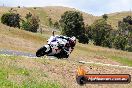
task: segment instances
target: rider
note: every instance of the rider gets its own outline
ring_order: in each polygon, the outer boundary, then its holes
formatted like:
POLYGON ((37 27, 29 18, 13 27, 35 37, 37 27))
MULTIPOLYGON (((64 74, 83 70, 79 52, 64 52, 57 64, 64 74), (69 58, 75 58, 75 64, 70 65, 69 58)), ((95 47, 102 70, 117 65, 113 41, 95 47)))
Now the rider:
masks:
POLYGON ((64 52, 65 51, 67 54, 71 53, 72 49, 73 50, 76 43, 76 38, 74 36, 70 38, 71 37, 68 37, 60 35, 54 35, 54 30, 53 33, 53 37, 52 35, 48 41, 48 44, 54 43, 55 45, 55 43, 60 46, 58 46, 61 50, 62 48, 64 52), (54 42, 54 41, 58 41, 59 42, 54 42))
POLYGON ((76 43, 76 38, 74 37, 70 37, 72 38, 64 36, 60 35, 61 36, 56 36, 56 37, 61 45, 63 47, 64 47, 65 50, 70 51, 71 48, 73 50, 76 43))

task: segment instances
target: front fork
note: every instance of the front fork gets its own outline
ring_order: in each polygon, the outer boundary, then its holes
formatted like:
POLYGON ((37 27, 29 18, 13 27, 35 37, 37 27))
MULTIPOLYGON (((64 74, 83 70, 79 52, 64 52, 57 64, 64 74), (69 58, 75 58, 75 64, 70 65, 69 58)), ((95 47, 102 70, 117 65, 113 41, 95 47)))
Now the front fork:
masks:
POLYGON ((47 53, 51 51, 50 45, 45 45, 46 49, 45 53, 46 52, 47 53))

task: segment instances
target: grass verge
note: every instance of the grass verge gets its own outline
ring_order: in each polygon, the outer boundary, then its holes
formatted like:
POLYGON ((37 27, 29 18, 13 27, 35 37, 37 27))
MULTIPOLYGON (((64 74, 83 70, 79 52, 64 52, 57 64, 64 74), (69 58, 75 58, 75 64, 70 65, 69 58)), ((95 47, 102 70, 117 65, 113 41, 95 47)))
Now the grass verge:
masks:
MULTIPOLYGON (((10 56, 0 55, 0 88, 61 88, 61 85, 58 83, 54 81, 50 80, 47 80, 37 81, 41 78, 48 77, 48 74, 44 73, 40 72, 42 71, 36 71, 38 70, 33 67, 31 68, 26 68, 29 66, 25 65, 26 66, 20 64, 22 63, 19 61, 26 61, 26 63, 29 63, 25 60, 27 60, 27 58, 18 56, 10 56), (37 77, 34 73, 39 74, 43 74, 39 77, 37 77)), ((29 61, 33 61, 35 60, 29 59, 29 61)), ((36 63, 35 61, 34 63, 36 63)))
POLYGON ((112 56, 111 59, 123 64, 128 66, 132 66, 132 60, 131 60, 127 58, 119 57, 116 56, 112 56))

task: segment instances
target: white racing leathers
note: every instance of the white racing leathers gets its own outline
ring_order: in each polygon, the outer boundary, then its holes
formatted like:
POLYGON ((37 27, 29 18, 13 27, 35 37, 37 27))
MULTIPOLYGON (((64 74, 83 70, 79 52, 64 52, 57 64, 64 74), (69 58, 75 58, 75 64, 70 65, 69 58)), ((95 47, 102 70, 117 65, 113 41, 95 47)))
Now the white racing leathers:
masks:
POLYGON ((62 35, 58 36, 60 35, 54 35, 56 36, 51 36, 48 40, 48 44, 52 46, 53 48, 54 46, 54 50, 51 52, 56 52, 57 55, 58 52, 60 52, 58 48, 59 48, 61 47, 61 49, 62 49, 69 55, 71 52, 72 51, 71 47, 65 47, 67 43, 68 44, 69 43, 68 39, 71 37, 61 36, 62 35), (57 53, 57 48, 58 50, 58 51, 57 53))

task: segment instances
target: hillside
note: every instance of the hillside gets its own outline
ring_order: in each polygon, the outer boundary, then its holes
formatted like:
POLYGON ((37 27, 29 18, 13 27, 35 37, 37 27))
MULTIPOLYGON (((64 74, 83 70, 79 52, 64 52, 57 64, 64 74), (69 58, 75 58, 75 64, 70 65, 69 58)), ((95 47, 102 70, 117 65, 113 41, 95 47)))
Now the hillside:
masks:
MULTIPOLYGON (((86 24, 91 24, 99 17, 94 16, 91 14, 86 13, 75 9, 76 8, 72 8, 57 6, 48 6, 50 7, 46 6, 48 7, 40 8, 45 12, 46 12, 47 15, 52 19, 54 20, 52 21, 58 21, 63 13, 66 11, 77 11, 81 12, 84 18, 85 25, 86 24)), ((36 8, 36 10, 37 10, 37 9, 36 8)))
MULTIPOLYGON (((53 22, 58 21, 59 21, 60 18, 62 14, 66 11, 78 11, 80 10, 77 10, 73 8, 64 7, 54 6, 50 6, 48 7, 37 7, 36 9, 32 8, 25 8, 27 7, 19 8, 14 8, 14 10, 15 10, 19 13, 20 13, 23 18, 27 13, 29 13, 30 12, 39 16, 41 21, 42 26, 44 26, 48 24, 48 19, 51 18, 53 22)), ((94 16, 90 14, 85 13, 80 11, 82 13, 83 15, 85 24, 91 24, 99 17, 94 16)), ((4 13, 8 12, 10 9, 10 8, 5 7, 1 7, 0 10, 0 16, 4 13)))
POLYGON ((40 35, 41 34, 36 34, 22 30, 19 29, 6 26, 0 23, 0 48, 8 49, 12 49, 20 51, 24 51, 31 52, 41 46, 41 43, 42 45, 45 41, 46 43, 46 38, 40 35))
POLYGON ((132 16, 132 12, 128 11, 122 11, 124 12, 119 12, 108 14, 108 23, 110 24, 115 28, 117 28, 118 24, 118 21, 121 21, 124 17, 128 16, 132 16))
MULTIPOLYGON (((106 48, 95 46, 91 44, 86 45, 77 43, 77 44, 74 51, 73 52, 67 60, 51 60, 46 57, 40 58, 33 58, 17 56, 12 56, 0 55, 0 74, 2 78, 0 79, 0 83, 3 82, 3 84, 0 84, 0 87, 4 85, 7 86, 14 86, 15 88, 19 87, 24 88, 27 86, 34 87, 44 87, 50 86, 48 87, 54 86, 57 88, 63 88, 61 87, 70 88, 75 88, 80 87, 76 82, 75 78, 76 72, 77 67, 81 65, 87 70, 88 70, 88 73, 95 74, 95 73, 100 74, 98 73, 105 74, 103 73, 120 74, 125 74, 127 73, 132 75, 132 69, 124 68, 123 68, 104 66, 93 64, 83 64, 77 63, 82 60, 85 61, 99 63, 97 62, 108 64, 128 66, 132 66, 132 53, 113 49, 106 48), (28 84, 25 83, 28 82, 28 84), (70 79, 71 81, 68 80, 70 79)), ((35 54, 36 50, 45 44, 46 44, 46 41, 51 34, 51 32, 49 31, 45 31, 43 35, 42 35, 38 33, 33 33, 22 30, 15 28, 11 28, 6 26, 2 24, 0 24, 0 49, 14 50, 32 53, 33 54, 35 54)), ((132 83, 128 84, 117 85, 109 84, 109 86, 108 86, 104 84, 99 85, 97 84, 89 84, 82 87, 86 88, 89 87, 94 88, 99 86, 101 88, 103 87, 108 88, 114 87, 123 88, 127 88, 131 86, 132 86, 132 83)))
MULTIPOLYGON (((59 88, 80 88, 75 79, 77 67, 81 65, 88 71, 89 74, 128 74, 132 75, 132 69, 126 68, 113 67, 107 66, 98 65, 95 63, 101 63, 114 65, 127 66, 132 67, 132 52, 129 52, 118 50, 95 46, 92 44, 81 44, 77 42, 77 44, 74 50, 68 59, 51 59, 45 56, 41 58, 34 58, 30 57, 16 56, 12 55, 12 56, 0 54, 0 88, 5 88, 9 87, 18 88, 26 88, 27 86, 31 88, 52 88, 50 87, 59 88), (94 64, 82 64, 78 62, 81 61, 94 62, 94 64)), ((20 51, 35 54, 36 50, 45 44, 47 44, 47 40, 50 36, 52 34, 50 29, 44 28, 47 30, 44 30, 43 34, 37 33, 33 33, 23 30, 11 27, 9 27, 0 23, 0 50, 2 49, 20 51)), ((18 12, 22 14, 22 17, 24 17, 26 13, 31 12, 39 15, 43 26, 44 25, 47 24, 46 19, 48 15, 54 19, 54 20, 58 20, 60 16, 57 14, 60 12, 60 14, 63 13, 63 9, 62 11, 57 7, 50 11, 51 7, 46 7, 42 8, 35 8, 37 9, 29 8, 16 8, 18 12), (52 11, 59 11, 58 13, 52 11), (55 13, 57 15, 55 15, 51 13, 55 13)), ((89 88, 87 87, 94 88, 96 87, 101 88, 131 88, 132 84, 132 82, 129 84, 119 84, 89 84, 82 86, 81 87, 82 88, 89 88)), ((114 17, 118 15, 119 19, 118 20, 122 19, 123 15, 124 16, 128 14, 119 15, 122 14, 122 13, 116 15, 114 14, 110 14, 109 17, 108 21, 114 20, 116 21, 114 17)), ((0 8, 0 16, 7 11, 11 8, 0 8)))
MULTIPOLYGON (((93 23, 96 20, 102 17, 100 16, 95 16, 91 14, 86 13, 75 9, 76 8, 72 8, 57 6, 49 6, 45 7, 36 7, 35 9, 33 8, 21 7, 23 8, 16 8, 16 7, 13 9, 22 15, 20 16, 24 18, 27 13, 31 12, 33 14, 38 15, 41 21, 41 26, 47 28, 48 23, 48 19, 51 18, 53 22, 58 21, 59 21, 60 18, 62 14, 66 11, 78 11, 82 13, 83 15, 84 20, 85 24, 89 24, 89 25, 93 23)), ((122 11, 124 12, 120 12, 112 13, 108 14, 108 23, 112 25, 113 28, 117 28, 118 22, 119 21, 123 19, 123 17, 125 17, 129 15, 132 16, 132 13, 129 11, 122 11)), ((2 14, 7 12, 12 8, 6 7, 0 7, 0 18, 2 14)))

